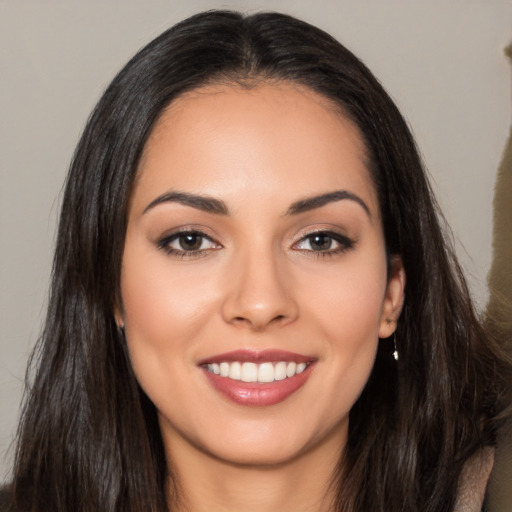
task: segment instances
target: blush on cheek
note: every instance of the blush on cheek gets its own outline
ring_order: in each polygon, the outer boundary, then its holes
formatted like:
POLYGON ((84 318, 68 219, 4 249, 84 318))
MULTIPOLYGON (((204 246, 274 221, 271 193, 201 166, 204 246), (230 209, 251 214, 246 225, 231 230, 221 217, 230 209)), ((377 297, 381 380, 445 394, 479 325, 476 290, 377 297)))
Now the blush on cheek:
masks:
POLYGON ((353 331, 355 335, 350 338, 356 340, 360 337, 355 334, 359 331, 378 332, 379 325, 385 288, 385 283, 380 280, 378 275, 374 275, 365 280, 357 279, 344 279, 339 286, 333 289, 321 300, 323 312, 323 325, 333 325, 334 329, 353 331))

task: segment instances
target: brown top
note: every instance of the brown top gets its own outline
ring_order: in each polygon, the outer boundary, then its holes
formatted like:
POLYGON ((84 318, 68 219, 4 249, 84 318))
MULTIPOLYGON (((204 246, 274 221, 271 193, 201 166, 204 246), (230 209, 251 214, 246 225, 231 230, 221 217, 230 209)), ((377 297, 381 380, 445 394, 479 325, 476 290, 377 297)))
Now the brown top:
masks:
POLYGON ((495 449, 491 447, 485 447, 467 461, 461 474, 457 499, 454 512, 480 512, 482 508, 483 503, 488 480, 493 466, 495 449))

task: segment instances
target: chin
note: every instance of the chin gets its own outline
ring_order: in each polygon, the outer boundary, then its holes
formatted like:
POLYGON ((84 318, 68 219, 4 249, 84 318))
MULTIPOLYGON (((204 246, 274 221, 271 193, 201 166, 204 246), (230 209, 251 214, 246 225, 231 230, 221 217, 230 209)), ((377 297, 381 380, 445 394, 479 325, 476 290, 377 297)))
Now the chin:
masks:
POLYGON ((258 446, 256 443, 251 446, 242 446, 238 445, 232 446, 224 450, 219 450, 219 447, 209 452, 214 457, 226 464, 235 466, 253 468, 277 467, 285 465, 301 457, 308 450, 304 447, 287 447, 285 448, 276 446, 272 443, 267 443, 263 446, 258 446))
POLYGON ((327 421, 323 426, 304 423, 301 424, 302 429, 296 429, 298 421, 277 425, 267 421, 243 422, 240 426, 233 422, 228 432, 226 428, 222 428, 205 437, 199 437, 192 441, 205 455, 229 465, 249 467, 277 467, 286 465, 305 458, 314 458, 318 455, 337 452, 344 446, 348 431, 348 418, 330 425, 327 421))

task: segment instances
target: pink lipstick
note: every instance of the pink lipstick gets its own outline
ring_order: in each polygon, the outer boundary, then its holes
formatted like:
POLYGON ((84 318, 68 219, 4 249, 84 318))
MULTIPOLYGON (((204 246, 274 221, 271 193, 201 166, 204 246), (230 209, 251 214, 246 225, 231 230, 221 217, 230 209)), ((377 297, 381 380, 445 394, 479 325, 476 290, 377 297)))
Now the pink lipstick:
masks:
POLYGON ((246 350, 237 350, 203 359, 198 363, 209 382, 216 390, 230 400, 240 405, 253 406, 267 406, 276 404, 283 401, 303 386, 311 374, 316 359, 312 357, 280 350, 266 350, 262 351, 246 350))

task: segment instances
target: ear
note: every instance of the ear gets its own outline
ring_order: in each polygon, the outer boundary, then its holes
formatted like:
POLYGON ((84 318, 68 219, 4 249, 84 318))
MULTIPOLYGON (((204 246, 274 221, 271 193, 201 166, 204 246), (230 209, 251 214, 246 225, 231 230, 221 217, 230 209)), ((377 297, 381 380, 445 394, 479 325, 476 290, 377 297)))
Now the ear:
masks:
POLYGON ((379 334, 379 338, 387 338, 393 334, 404 303, 404 297, 406 278, 405 272, 401 258, 398 256, 394 256, 392 261, 391 270, 387 285, 380 319, 379 334))

